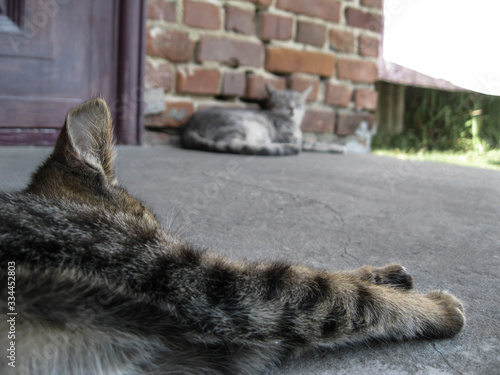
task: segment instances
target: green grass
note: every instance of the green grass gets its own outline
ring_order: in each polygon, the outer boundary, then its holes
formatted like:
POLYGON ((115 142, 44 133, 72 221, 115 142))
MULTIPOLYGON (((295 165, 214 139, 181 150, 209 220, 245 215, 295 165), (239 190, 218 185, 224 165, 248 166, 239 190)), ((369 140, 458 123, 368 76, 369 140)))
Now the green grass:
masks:
POLYGON ((373 152, 380 155, 393 156, 401 159, 422 160, 455 164, 472 167, 500 170, 500 97, 480 94, 472 92, 450 92, 418 87, 407 87, 405 91, 405 103, 404 126, 402 134, 394 135, 377 133, 373 139, 372 146, 373 152))
POLYGON ((493 150, 484 152, 470 151, 465 152, 437 151, 405 152, 398 149, 378 149, 373 151, 373 154, 394 157, 405 160, 417 160, 437 162, 473 167, 487 169, 500 170, 500 150, 493 150))

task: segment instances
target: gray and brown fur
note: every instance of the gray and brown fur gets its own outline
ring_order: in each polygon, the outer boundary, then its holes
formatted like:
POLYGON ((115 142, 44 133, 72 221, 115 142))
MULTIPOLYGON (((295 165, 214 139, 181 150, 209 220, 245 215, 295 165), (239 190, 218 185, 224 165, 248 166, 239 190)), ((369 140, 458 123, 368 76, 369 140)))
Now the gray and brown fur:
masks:
POLYGON ((243 154, 274 156, 298 154, 302 150, 314 151, 343 152, 343 147, 332 145, 317 145, 303 142, 302 136, 301 125, 305 112, 305 104, 312 87, 300 92, 289 90, 278 91, 270 85, 266 85, 269 96, 264 110, 215 108, 198 111, 190 117, 182 132, 182 145, 186 148, 217 152, 243 154))
MULTIPOLYGON (((397 339, 453 337, 462 330, 465 320, 461 303, 451 294, 437 290, 423 296, 412 290, 412 280, 403 267, 393 264, 380 268, 366 266, 358 270, 334 273, 289 263, 264 262, 260 263, 236 262, 211 252, 199 250, 163 229, 150 210, 131 196, 119 185, 113 170, 114 152, 109 114, 105 102, 96 98, 69 112, 53 153, 34 174, 25 191, 0 194, 0 284, 7 285, 7 262, 16 263, 16 341, 18 357, 15 368, 8 367, 5 355, 0 356, 0 373, 29 375, 40 374, 258 374, 307 349, 362 341, 372 338, 397 339)), ((0 348, 8 348, 6 313, 7 290, 1 287, 0 348)))

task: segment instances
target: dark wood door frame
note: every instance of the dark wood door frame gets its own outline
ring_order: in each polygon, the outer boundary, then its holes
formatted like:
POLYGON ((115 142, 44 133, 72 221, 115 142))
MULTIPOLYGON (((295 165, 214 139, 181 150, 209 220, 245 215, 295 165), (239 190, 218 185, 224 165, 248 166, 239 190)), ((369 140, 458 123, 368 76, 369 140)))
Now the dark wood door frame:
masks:
POLYGON ((143 95, 144 87, 143 83, 144 71, 145 45, 146 7, 146 0, 121 0, 119 12, 118 41, 117 102, 115 108, 115 125, 117 142, 121 144, 142 144, 143 136, 143 95))

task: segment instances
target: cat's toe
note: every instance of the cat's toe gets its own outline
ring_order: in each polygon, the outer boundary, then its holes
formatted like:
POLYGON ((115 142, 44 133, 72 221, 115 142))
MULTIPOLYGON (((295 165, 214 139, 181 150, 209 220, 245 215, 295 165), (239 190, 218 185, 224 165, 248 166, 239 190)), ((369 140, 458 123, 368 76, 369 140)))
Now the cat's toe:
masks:
POLYGON ((462 314, 464 312, 464 308, 462 302, 457 298, 453 295, 445 291, 435 290, 430 292, 426 295, 429 298, 439 301, 446 305, 459 310, 462 314))
POLYGON ((461 332, 465 326, 466 320, 462 303, 456 297, 449 293, 444 291, 435 290, 427 294, 426 297, 437 303, 439 307, 439 319, 435 319, 435 322, 426 329, 425 334, 426 337, 441 337, 441 338, 454 336, 461 332))
POLYGON ((407 272, 406 268, 398 264, 391 264, 380 268, 374 269, 373 280, 376 284, 388 285, 396 288, 405 290, 409 290, 413 289, 413 279, 411 275, 407 272))

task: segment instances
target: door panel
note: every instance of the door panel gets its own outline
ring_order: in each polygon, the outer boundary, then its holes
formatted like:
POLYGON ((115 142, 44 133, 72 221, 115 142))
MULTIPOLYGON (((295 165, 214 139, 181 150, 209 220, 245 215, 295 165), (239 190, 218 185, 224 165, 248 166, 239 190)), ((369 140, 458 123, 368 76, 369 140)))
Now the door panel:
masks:
POLYGON ((63 124, 65 114, 70 108, 91 97, 100 96, 110 103, 115 103, 117 98, 118 28, 119 0, 17 0, 0 0, 0 144, 46 144, 55 142, 54 135, 63 124))
POLYGON ((0 56, 12 56, 42 58, 51 58, 52 56, 54 22, 53 21, 53 15, 57 15, 57 11, 59 7, 58 1, 54 1, 51 7, 51 1, 45 3, 26 0, 1 0, 1 5, 2 13, 0 17, 0 56))

